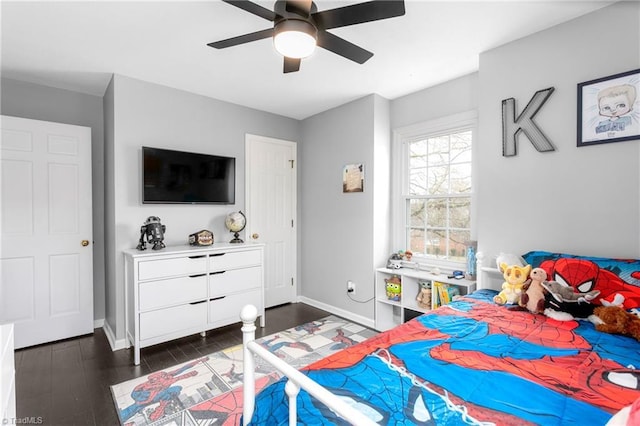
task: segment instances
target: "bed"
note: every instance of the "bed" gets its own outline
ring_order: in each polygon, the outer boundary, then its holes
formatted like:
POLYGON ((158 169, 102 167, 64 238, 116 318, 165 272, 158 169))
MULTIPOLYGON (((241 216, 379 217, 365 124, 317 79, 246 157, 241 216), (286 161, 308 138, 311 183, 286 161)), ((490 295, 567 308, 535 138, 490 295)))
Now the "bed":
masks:
MULTIPOLYGON (((427 313, 313 364, 299 372, 282 364, 281 360, 252 342, 255 314, 248 306, 242 312, 245 349, 244 423, 261 424, 420 424, 455 425, 459 424, 544 425, 576 424, 605 425, 615 413, 640 399, 640 343, 632 337, 600 332, 588 321, 559 321, 543 315, 514 310, 494 303, 495 290, 481 289, 450 304, 427 313), (288 377, 265 388, 256 397, 253 393, 253 354, 263 357, 288 377)), ((635 295, 640 295, 640 260, 593 258, 546 252, 530 252, 523 257, 533 266, 544 266, 551 280, 557 277, 581 289, 590 278, 594 287, 602 290, 602 298, 624 293, 627 304, 635 304, 635 295)))

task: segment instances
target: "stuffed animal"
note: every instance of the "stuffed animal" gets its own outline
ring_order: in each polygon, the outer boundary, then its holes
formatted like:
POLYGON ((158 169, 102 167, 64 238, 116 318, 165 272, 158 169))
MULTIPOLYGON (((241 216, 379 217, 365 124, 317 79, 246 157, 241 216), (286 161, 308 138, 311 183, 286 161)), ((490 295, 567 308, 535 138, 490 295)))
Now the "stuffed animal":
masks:
POLYGON ((420 308, 427 309, 431 309, 431 299, 432 295, 431 290, 431 282, 427 281, 420 281, 419 283, 420 289, 418 294, 416 298, 417 303, 420 308))
POLYGON ((386 287, 386 295, 389 300, 397 301, 401 301, 401 279, 395 275, 388 279, 385 279, 386 287))
POLYGON ((522 307, 533 313, 544 313, 545 295, 545 290, 541 284, 547 280, 547 274, 545 270, 541 268, 533 268, 530 273, 530 278, 523 286, 523 292, 520 299, 519 304, 522 307))
POLYGON ((522 293, 522 287, 527 279, 531 270, 531 265, 521 266, 502 263, 499 268, 503 271, 503 276, 505 281, 502 285, 502 289, 500 293, 494 297, 494 302, 500 305, 509 304, 518 304, 522 293))
POLYGON ((542 287, 548 292, 545 296, 545 305, 544 314, 549 317, 561 321, 570 321, 579 318, 583 319, 587 318, 591 320, 596 306, 590 302, 600 294, 600 291, 595 290, 585 293, 575 293, 571 287, 566 286, 554 281, 543 282, 542 287))
POLYGON ((595 308, 594 312, 595 320, 595 328, 599 331, 612 334, 620 334, 630 336, 640 341, 640 317, 628 312, 623 308, 619 306, 600 306, 595 308))

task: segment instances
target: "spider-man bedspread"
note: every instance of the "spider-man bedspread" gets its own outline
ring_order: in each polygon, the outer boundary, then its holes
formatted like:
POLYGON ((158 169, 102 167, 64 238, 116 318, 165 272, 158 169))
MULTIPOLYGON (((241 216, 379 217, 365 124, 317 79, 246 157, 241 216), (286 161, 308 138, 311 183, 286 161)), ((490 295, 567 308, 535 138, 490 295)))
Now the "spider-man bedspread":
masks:
MULTIPOLYGON (((348 400, 375 421, 382 424, 507 424, 514 425, 535 424, 552 425, 559 424, 604 425, 615 412, 640 397, 640 370, 635 370, 640 364, 640 343, 629 337, 607 334, 596 331, 591 323, 582 321, 560 322, 543 316, 521 311, 511 311, 492 302, 493 290, 482 290, 317 362, 304 370, 305 374, 337 395, 348 400)), ((257 397, 253 424, 287 424, 288 405, 282 380, 263 390, 257 397)), ((298 422, 304 424, 345 424, 330 411, 302 390, 298 398, 298 422)))

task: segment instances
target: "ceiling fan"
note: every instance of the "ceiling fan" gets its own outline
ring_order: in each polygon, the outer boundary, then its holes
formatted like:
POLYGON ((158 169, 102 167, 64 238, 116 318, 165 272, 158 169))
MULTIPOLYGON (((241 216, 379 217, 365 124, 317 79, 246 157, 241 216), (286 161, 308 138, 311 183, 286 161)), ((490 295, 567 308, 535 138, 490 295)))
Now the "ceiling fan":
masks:
POLYGON ((276 0, 273 11, 247 0, 223 0, 223 1, 274 23, 273 27, 263 30, 207 44, 212 47, 222 49, 270 37, 274 38, 274 46, 284 57, 283 73, 287 73, 299 71, 302 58, 309 56, 314 50, 318 46, 363 65, 374 54, 327 31, 331 29, 405 15, 404 0, 376 0, 317 12, 317 5, 311 0, 276 0))

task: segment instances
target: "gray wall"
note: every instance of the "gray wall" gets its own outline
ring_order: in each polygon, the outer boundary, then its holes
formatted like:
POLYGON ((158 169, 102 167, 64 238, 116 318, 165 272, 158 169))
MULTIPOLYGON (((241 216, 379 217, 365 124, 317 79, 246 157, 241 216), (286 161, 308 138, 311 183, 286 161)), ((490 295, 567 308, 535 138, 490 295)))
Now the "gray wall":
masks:
POLYGON ((92 151, 92 173, 93 243, 93 272, 94 320, 99 321, 105 318, 105 267, 104 256, 105 252, 104 217, 104 172, 103 149, 103 121, 102 98, 100 97, 3 78, 1 82, 1 94, 0 113, 5 115, 91 127, 92 151))
POLYGON ((224 226, 224 217, 230 212, 244 209, 244 169, 245 135, 247 133, 294 141, 300 141, 300 125, 299 121, 119 75, 115 75, 104 100, 112 105, 105 106, 106 114, 112 114, 107 123, 112 132, 105 143, 107 147, 106 165, 108 176, 106 183, 107 212, 114 215, 107 224, 107 232, 115 238, 107 256, 107 320, 116 340, 124 339, 124 278, 122 250, 135 247, 138 241, 140 226, 149 215, 159 216, 166 227, 165 240, 166 245, 185 244, 189 234, 202 229, 212 230, 216 241, 228 239, 229 233, 224 226), (141 146, 148 146, 236 157, 236 205, 141 205, 141 146))
POLYGON ((478 109, 478 73, 476 72, 441 84, 427 89, 423 90, 392 100, 390 115, 391 125, 393 129, 453 115, 459 113, 478 109))
POLYGON ((373 271, 384 260, 379 257, 388 250, 389 166, 388 148, 389 144, 388 101, 376 95, 371 95, 303 120, 302 145, 299 151, 302 192, 300 196, 301 214, 302 255, 301 296, 364 318, 373 318, 373 271), (342 174, 344 165, 364 163, 365 180, 363 193, 342 193, 342 174), (355 281, 356 293, 353 298, 367 303, 357 303, 348 298, 346 291, 346 280, 355 281))
POLYGON ((576 148, 577 83, 640 68, 640 3, 623 2, 481 54, 479 78, 480 96, 479 144, 474 154, 478 160, 477 189, 481 195, 478 199, 477 237, 480 251, 484 251, 490 263, 498 252, 523 253, 530 250, 541 249, 587 255, 640 258, 640 166, 640 142, 630 141, 576 148), (535 121, 556 147, 556 151, 538 153, 524 136, 520 136, 518 156, 503 158, 501 136, 501 100, 512 97, 516 99, 516 108, 519 113, 536 91, 555 86, 555 91, 536 116, 535 121), (615 29, 615 42, 602 34, 615 29))

